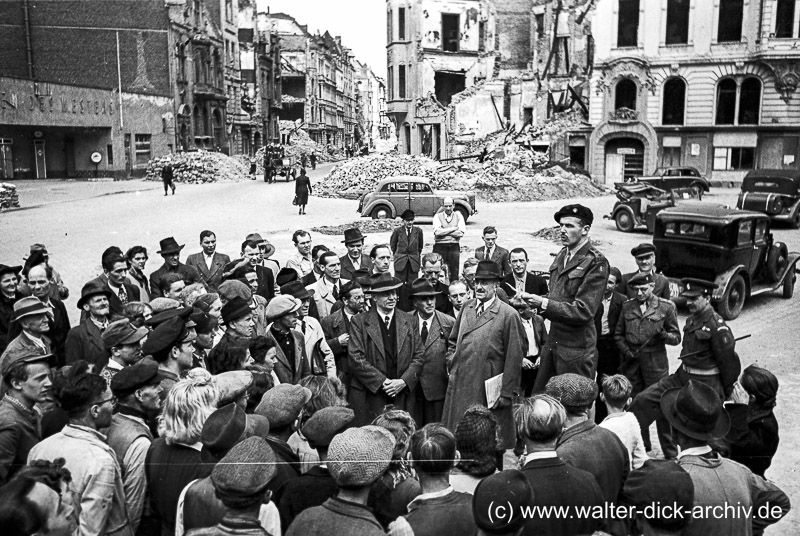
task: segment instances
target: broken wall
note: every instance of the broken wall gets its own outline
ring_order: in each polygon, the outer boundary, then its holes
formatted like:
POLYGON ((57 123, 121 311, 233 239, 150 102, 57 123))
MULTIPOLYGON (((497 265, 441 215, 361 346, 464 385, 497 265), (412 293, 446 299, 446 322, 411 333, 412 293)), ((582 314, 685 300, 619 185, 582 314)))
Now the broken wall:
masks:
POLYGON ((457 44, 457 52, 481 52, 494 50, 495 28, 494 11, 490 2, 470 0, 424 0, 422 4, 422 22, 420 30, 421 44, 424 49, 430 49, 443 50, 453 44, 457 44), (458 15, 458 35, 453 34, 443 35, 443 15, 458 15))
POLYGON ((505 70, 527 70, 529 65, 533 58, 531 45, 532 27, 532 13, 533 0, 495 0, 497 30, 499 38, 499 48, 501 68, 505 70))

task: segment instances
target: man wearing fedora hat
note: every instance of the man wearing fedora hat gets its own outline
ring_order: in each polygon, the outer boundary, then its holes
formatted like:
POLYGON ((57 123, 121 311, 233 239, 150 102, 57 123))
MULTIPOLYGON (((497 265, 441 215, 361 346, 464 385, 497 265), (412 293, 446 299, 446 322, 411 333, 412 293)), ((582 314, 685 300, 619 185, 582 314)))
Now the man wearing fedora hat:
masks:
POLYGON ((7 346, 0 358, 0 367, 2 367, 10 354, 15 353, 36 354, 34 353, 47 354, 52 353, 51 341, 46 334, 49 328, 49 323, 52 311, 36 297, 31 296, 20 299, 14 305, 14 313, 12 317, 14 324, 20 327, 21 331, 7 346))
POLYGON ((161 278, 168 273, 177 273, 182 277, 186 285, 203 282, 199 272, 193 267, 180 262, 180 253, 186 245, 179 245, 173 236, 160 240, 160 250, 156 252, 161 255, 164 260, 164 264, 157 270, 151 274, 149 278, 151 293, 151 298, 164 297, 161 288, 161 278))
POLYGON ((784 492, 774 484, 753 473, 746 467, 723 457, 709 446, 710 442, 724 438, 730 427, 730 418, 723 407, 722 401, 713 388, 704 383, 690 379, 684 386, 671 388, 665 391, 660 401, 661 410, 673 428, 673 433, 679 448, 678 463, 690 476, 694 485, 694 505, 688 524, 681 534, 693 536, 762 534, 765 528, 783 518, 790 511, 790 501, 784 492), (713 512, 724 512, 718 515, 713 512))
POLYGON ((550 267, 549 293, 547 297, 523 292, 518 295, 532 307, 539 309, 543 318, 550 321, 550 331, 547 342, 541 353, 540 368, 532 392, 542 392, 550 377, 570 372, 594 378, 598 361, 596 345, 597 339, 595 316, 602 303, 609 271, 609 264, 604 255, 591 244, 589 234, 593 220, 593 212, 582 204, 563 206, 553 217, 559 223, 562 248, 550 267))
POLYGON ((390 238, 390 245, 394 258, 395 275, 406 285, 410 285, 418 276, 421 265, 420 258, 424 243, 423 230, 414 225, 415 213, 411 210, 406 210, 401 215, 403 225, 394 229, 390 238))
POLYGON ((447 359, 450 375, 445 401, 442 421, 449 429, 454 430, 467 409, 474 404, 488 406, 485 381, 502 374, 500 395, 490 408, 498 423, 500 436, 500 449, 513 448, 516 441, 511 402, 521 394, 520 388, 522 364, 529 348, 524 326, 517 311, 497 297, 497 287, 502 279, 499 266, 493 261, 479 261, 475 277, 476 298, 463 306, 449 337, 447 359))
POLYGON ((71 329, 68 334, 65 347, 65 358, 67 364, 73 363, 79 360, 84 360, 94 365, 97 375, 108 363, 110 354, 103 341, 102 335, 112 320, 109 303, 110 290, 98 280, 92 280, 84 285, 77 306, 85 313, 85 317, 80 324, 71 329))
POLYGON ((445 396, 447 391, 448 377, 446 362, 447 344, 455 321, 453 317, 436 310, 436 299, 442 294, 427 278, 419 278, 411 284, 410 295, 414 308, 414 317, 423 348, 423 365, 420 377, 420 385, 416 390, 415 419, 419 427, 429 423, 441 421, 445 396))
POLYGON ((281 294, 269 302, 266 313, 267 319, 270 324, 267 330, 267 337, 276 342, 276 362, 274 371, 281 383, 298 384, 301 379, 312 374, 306 354, 304 334, 297 330, 298 313, 302 306, 302 302, 293 296, 281 294))
POLYGON ((24 296, 18 290, 19 276, 22 266, 8 266, 0 263, 0 354, 4 351, 9 341, 8 335, 13 315, 13 304, 24 296))
POLYGON ((361 269, 371 270, 371 260, 369 256, 363 253, 363 250, 365 237, 358 228, 345 229, 343 243, 344 243, 348 253, 340 258, 341 268, 341 277, 351 281, 355 279, 354 271, 361 269))
POLYGON ((215 233, 209 230, 203 230, 200 234, 200 244, 202 251, 188 256, 186 260, 186 265, 193 268, 198 271, 202 282, 210 292, 216 292, 222 280, 222 275, 223 269, 231 260, 229 256, 216 251, 217 245, 217 241, 215 233))
POLYGON ((373 275, 371 279, 371 293, 375 306, 363 314, 353 317, 350 327, 350 338, 348 346, 348 363, 351 382, 348 399, 356 415, 356 423, 367 424, 381 413, 387 404, 393 404, 395 408, 414 414, 415 390, 419 381, 423 363, 423 348, 418 330, 411 315, 397 309, 398 294, 397 289, 403 285, 401 281, 387 273, 373 275))

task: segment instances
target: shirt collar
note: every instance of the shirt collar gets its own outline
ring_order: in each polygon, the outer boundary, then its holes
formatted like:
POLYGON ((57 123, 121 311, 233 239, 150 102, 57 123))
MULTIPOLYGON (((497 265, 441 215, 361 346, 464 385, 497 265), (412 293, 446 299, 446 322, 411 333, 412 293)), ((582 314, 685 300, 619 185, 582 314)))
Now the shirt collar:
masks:
POLYGON ((568 249, 568 254, 570 257, 570 259, 582 248, 588 243, 589 239, 588 237, 584 237, 573 249, 568 249))
POLYGON ((485 302, 481 302, 479 299, 476 303, 476 309, 482 305, 483 306, 483 310, 486 311, 492 306, 497 298, 496 295, 493 298, 485 302))
POLYGON ((114 370, 122 370, 126 367, 118 363, 113 359, 109 359, 107 366, 107 368, 114 370))
POLYGON ((437 492, 427 493, 420 494, 409 503, 408 504, 408 509, 410 510, 412 505, 420 501, 430 500, 439 498, 444 497, 454 492, 454 488, 450 485, 443 490, 437 492))
POLYGON ((386 317, 388 316, 390 320, 390 324, 393 319, 393 317, 395 312, 394 308, 390 313, 383 313, 376 309, 376 311, 382 322, 384 322, 386 317))
POLYGON ((684 449, 680 451, 677 457, 679 459, 685 456, 700 456, 712 452, 713 449, 708 445, 703 445, 703 446, 684 449))
POLYGON ((548 451, 542 451, 526 454, 521 462, 522 467, 523 466, 532 460, 557 458, 559 456, 555 450, 550 450, 548 451))

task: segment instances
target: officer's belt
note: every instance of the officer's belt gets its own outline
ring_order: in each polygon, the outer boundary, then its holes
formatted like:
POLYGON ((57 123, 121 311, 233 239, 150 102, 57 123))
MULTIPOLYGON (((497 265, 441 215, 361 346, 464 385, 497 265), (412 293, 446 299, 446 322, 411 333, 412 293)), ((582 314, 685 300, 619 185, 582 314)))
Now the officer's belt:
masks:
POLYGON ((720 370, 717 366, 709 369, 702 369, 694 367, 688 366, 685 364, 681 364, 684 371, 691 374, 711 376, 720 374, 720 370))

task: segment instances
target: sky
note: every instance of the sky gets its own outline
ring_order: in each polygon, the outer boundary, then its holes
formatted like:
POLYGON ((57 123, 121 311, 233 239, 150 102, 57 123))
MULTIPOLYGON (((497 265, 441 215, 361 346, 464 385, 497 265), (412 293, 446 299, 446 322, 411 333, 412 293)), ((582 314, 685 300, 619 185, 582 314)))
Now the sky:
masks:
POLYGON ((340 35, 344 46, 351 49, 359 61, 367 63, 376 75, 385 78, 386 74, 386 0, 257 0, 258 10, 276 13, 286 13, 292 16, 301 24, 308 25, 309 32, 314 33, 328 30, 332 36, 340 35))

